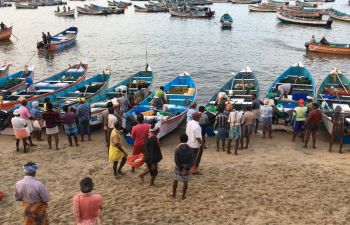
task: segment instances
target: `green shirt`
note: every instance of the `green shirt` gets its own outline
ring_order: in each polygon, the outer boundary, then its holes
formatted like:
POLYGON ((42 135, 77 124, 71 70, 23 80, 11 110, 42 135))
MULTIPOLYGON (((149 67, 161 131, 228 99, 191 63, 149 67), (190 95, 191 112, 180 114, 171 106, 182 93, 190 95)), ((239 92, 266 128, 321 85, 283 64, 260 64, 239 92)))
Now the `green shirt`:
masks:
POLYGON ((304 107, 296 107, 295 109, 296 121, 305 121, 306 119, 307 107, 303 106, 304 107))

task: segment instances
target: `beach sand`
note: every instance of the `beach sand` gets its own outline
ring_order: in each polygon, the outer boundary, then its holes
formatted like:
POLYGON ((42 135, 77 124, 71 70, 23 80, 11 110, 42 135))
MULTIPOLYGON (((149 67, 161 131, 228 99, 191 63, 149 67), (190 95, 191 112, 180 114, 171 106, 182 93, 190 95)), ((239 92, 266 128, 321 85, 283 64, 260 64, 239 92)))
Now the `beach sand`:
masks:
MULTIPOLYGON (((334 145, 334 153, 328 153, 328 136, 324 131, 318 135, 317 149, 306 152, 300 142, 291 142, 291 134, 280 132, 273 133, 273 139, 262 139, 261 135, 252 135, 251 145, 248 150, 240 150, 238 156, 215 151, 215 139, 209 137, 208 144, 209 148, 205 150, 200 168, 203 175, 191 176, 187 199, 181 200, 182 183, 179 185, 177 199, 171 199, 173 171, 173 152, 178 142, 179 130, 160 140, 164 159, 159 165, 159 175, 156 180, 157 187, 148 187, 149 176, 145 179, 147 183, 141 185, 138 176, 141 169, 132 174, 129 166, 125 166, 126 176, 116 180, 112 175, 111 164, 107 162, 107 152, 102 131, 93 134, 93 142, 80 143, 80 147, 68 147, 67 141, 64 135, 60 136, 60 151, 48 150, 46 141, 40 143, 28 154, 16 153, 14 138, 9 136, 0 136, 1 149, 0 166, 0 188, 6 192, 6 196, 0 203, 0 225, 15 225, 23 223, 21 202, 15 202, 13 189, 15 182, 23 178, 22 165, 29 160, 39 163, 37 178, 45 183, 52 197, 48 211, 50 224, 74 224, 71 211, 72 196, 79 192, 79 180, 86 176, 91 176, 95 183, 95 192, 102 194, 105 200, 101 221, 103 225, 128 224, 152 225, 163 224, 272 224, 350 224, 350 161, 349 146, 344 146, 345 154, 337 154, 338 145, 334 145)), ((131 145, 127 149, 131 153, 131 145)))

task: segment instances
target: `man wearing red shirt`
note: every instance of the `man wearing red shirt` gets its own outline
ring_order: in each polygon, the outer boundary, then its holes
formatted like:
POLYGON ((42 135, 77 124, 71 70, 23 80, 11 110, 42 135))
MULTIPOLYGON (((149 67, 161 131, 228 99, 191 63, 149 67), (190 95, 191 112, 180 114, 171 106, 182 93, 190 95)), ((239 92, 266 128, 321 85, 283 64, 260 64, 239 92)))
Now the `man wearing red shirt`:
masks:
POLYGON ((304 147, 307 148, 307 145, 310 137, 310 133, 312 135, 313 147, 315 150, 316 146, 315 147, 316 139, 316 133, 318 129, 320 122, 322 118, 322 112, 318 109, 319 105, 316 103, 312 103, 312 107, 313 109, 309 115, 305 123, 305 127, 306 131, 305 136, 305 143, 304 147))

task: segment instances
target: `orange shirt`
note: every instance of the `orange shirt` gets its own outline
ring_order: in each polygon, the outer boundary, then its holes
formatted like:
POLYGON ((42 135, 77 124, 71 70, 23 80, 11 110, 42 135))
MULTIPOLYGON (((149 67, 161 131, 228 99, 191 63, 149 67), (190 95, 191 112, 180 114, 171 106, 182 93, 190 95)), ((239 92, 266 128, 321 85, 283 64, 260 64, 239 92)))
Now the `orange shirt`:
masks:
POLYGON ((73 198, 73 214, 75 219, 78 224, 84 221, 88 220, 93 221, 91 220, 96 220, 99 218, 103 203, 103 198, 101 195, 92 193, 82 193, 75 195, 73 198))

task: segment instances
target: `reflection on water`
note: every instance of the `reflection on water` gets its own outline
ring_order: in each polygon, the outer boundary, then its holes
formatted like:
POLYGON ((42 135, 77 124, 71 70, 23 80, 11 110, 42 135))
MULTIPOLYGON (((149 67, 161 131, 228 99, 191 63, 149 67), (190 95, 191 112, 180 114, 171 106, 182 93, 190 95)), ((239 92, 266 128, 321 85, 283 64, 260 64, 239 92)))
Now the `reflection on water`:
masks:
MULTIPOLYGON (((22 69, 24 64, 30 63, 36 65, 36 80, 49 76, 62 70, 71 64, 87 59, 89 63, 89 76, 101 71, 110 65, 112 72, 111 84, 118 82, 133 73, 144 68, 146 61, 146 45, 148 54, 147 59, 154 71, 155 81, 154 88, 172 79, 182 71, 188 71, 193 77, 197 85, 199 102, 206 102, 215 91, 232 77, 232 72, 236 72, 248 65, 255 73, 260 82, 261 94, 265 94, 266 90, 273 80, 289 66, 299 61, 303 62, 312 73, 319 84, 334 66, 340 66, 345 74, 350 73, 350 67, 348 58, 340 56, 305 56, 305 49, 304 44, 314 34, 318 40, 325 35, 330 42, 342 43, 348 41, 349 29, 350 24, 334 21, 330 30, 318 27, 309 27, 279 23, 275 13, 250 13, 246 5, 236 5, 229 3, 212 5, 212 9, 216 11, 214 19, 191 19, 173 18, 167 13, 157 14, 135 13, 133 6, 129 7, 124 14, 103 16, 79 16, 75 19, 58 17, 53 14, 57 7, 41 7, 37 10, 17 10, 13 7, 0 9, 1 20, 8 24, 14 24, 13 32, 18 37, 19 41, 14 38, 9 42, 0 43, 0 65, 5 61, 13 64, 11 71, 22 69), (38 54, 36 48, 37 41, 41 41, 41 32, 58 33, 70 26, 77 26, 79 30, 77 44, 66 50, 55 54, 38 54), (225 13, 229 13, 233 18, 232 30, 221 30, 220 17, 225 13)), ((350 12, 350 8, 346 4, 346 0, 337 0, 335 8, 346 12, 350 12)), ((82 6, 87 2, 68 2, 72 9, 77 5, 82 6)), ((98 0, 94 4, 107 5, 106 1, 98 0)), ((143 6, 143 2, 132 2, 143 6)), ((326 4, 322 5, 328 7, 334 3, 326 4)))

